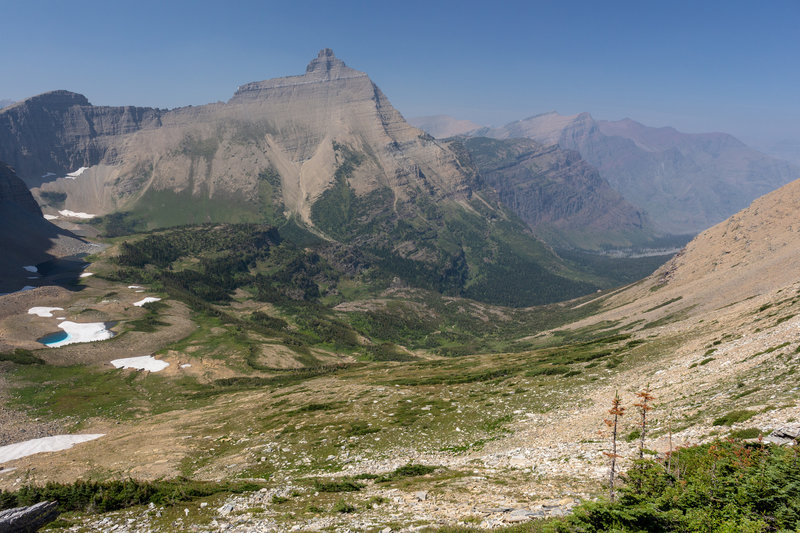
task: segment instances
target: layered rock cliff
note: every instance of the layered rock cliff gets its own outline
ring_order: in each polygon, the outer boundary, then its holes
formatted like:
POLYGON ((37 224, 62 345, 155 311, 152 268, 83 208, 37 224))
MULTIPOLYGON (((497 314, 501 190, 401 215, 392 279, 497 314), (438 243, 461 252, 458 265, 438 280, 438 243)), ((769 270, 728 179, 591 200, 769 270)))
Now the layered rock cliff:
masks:
POLYGON ((158 127, 160 111, 154 109, 131 107, 96 107, 91 105, 85 96, 67 91, 59 90, 32 97, 0 111, 0 160, 6 161, 16 169, 20 177, 30 186, 35 186, 83 167, 89 167, 105 161, 113 161, 117 156, 116 142, 121 135, 126 135, 147 127, 158 127))

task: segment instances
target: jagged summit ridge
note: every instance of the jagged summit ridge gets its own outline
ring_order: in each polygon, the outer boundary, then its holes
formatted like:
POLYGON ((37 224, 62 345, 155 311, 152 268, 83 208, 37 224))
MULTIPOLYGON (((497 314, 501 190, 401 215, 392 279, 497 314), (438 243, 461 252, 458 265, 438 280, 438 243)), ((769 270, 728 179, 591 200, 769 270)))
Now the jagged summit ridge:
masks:
POLYGON ((271 89, 290 88, 296 86, 360 78, 368 79, 367 74, 349 67, 341 59, 337 58, 331 49, 325 48, 319 52, 317 57, 310 62, 306 68, 306 73, 302 75, 289 76, 248 83, 239 87, 229 103, 235 103, 265 96, 262 92, 271 89))

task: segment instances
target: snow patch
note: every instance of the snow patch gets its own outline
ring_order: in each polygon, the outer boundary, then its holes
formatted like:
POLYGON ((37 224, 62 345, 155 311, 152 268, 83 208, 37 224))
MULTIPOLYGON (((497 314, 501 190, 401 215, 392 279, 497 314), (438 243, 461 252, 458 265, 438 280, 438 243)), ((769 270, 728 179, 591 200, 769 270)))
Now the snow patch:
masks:
POLYGON ((33 273, 38 273, 38 268, 35 266, 31 266, 33 265, 29 266, 23 266, 22 268, 27 271, 33 273))
POLYGON ((67 338, 55 343, 46 345, 50 347, 59 347, 75 343, 90 342, 111 339, 114 333, 107 329, 104 322, 90 323, 78 323, 70 321, 64 321, 57 326, 68 334, 67 338))
POLYGON ((43 179, 45 179, 51 177, 55 177, 56 175, 55 173, 51 172, 47 172, 40 177, 43 179))
POLYGON ((93 273, 87 272, 83 272, 85 273, 81 273, 79 277, 82 278, 84 278, 89 277, 94 275, 93 273))
POLYGON ((69 210, 60 210, 59 212, 62 216, 74 218, 86 219, 90 219, 95 217, 98 215, 81 212, 76 212, 69 210))
POLYGON ((98 215, 81 212, 77 212, 69 210, 60 210, 59 213, 63 216, 73 218, 90 219, 95 217, 98 215))
POLYGON ((186 363, 188 364, 181 364, 180 367, 182 369, 191 367, 193 365, 186 363))
POLYGON ((68 173, 66 177, 69 179, 74 179, 81 175, 87 170, 88 170, 88 167, 80 167, 79 169, 70 173, 68 173))
POLYGON ((156 302, 161 300, 161 298, 155 297, 145 297, 145 298, 139 301, 133 303, 134 306, 136 306, 140 307, 147 303, 156 302))
POLYGON ((53 311, 60 310, 65 310, 60 307, 33 307, 28 310, 28 314, 35 315, 42 317, 53 317, 53 311))
POLYGON ((113 360, 110 363, 116 368, 129 368, 141 370, 146 370, 152 372, 158 372, 169 366, 169 363, 161 360, 158 360, 151 356, 141 356, 139 357, 125 358, 113 360))
POLYGON ((76 444, 93 440, 104 436, 104 434, 86 434, 82 435, 59 435, 35 439, 8 445, 0 447, 0 463, 3 463, 38 453, 59 451, 71 448, 76 444))
POLYGON ((47 220, 55 220, 59 218, 59 217, 55 215, 45 214, 42 216, 47 220))
POLYGON ((131 285, 127 287, 130 289, 143 289, 143 287, 138 285, 131 285))

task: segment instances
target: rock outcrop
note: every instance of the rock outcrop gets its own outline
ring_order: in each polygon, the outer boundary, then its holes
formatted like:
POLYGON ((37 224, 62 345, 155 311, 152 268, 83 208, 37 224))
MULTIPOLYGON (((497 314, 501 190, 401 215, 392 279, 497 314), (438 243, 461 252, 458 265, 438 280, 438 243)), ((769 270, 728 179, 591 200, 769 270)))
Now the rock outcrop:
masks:
POLYGON ((57 508, 57 502, 41 502, 31 506, 19 507, 0 511, 0 533, 31 533, 37 531, 42 527, 56 519, 60 513, 57 508))

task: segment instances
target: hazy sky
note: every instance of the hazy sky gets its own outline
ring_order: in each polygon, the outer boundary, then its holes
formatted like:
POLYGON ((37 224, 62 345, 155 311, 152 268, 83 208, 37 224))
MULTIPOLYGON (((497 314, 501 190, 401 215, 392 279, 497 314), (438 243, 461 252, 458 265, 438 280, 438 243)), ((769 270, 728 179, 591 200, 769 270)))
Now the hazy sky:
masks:
POLYGON ((351 1, 306 2, 301 0, 263 1, 72 1, 0 0, 3 44, 0 48, 0 98, 20 99, 49 90, 66 89, 84 94, 96 105, 133 105, 171 107, 227 100, 241 83, 300 73, 321 48, 329 47, 351 67, 367 72, 405 117, 442 113, 494 125, 552 110, 565 114, 588 111, 600 119, 632 118, 652 126, 671 125, 688 132, 726 131, 755 144, 800 137, 800 1, 600 1, 452 2, 439 0, 351 1))

